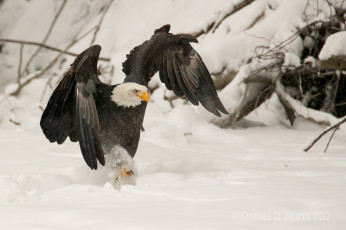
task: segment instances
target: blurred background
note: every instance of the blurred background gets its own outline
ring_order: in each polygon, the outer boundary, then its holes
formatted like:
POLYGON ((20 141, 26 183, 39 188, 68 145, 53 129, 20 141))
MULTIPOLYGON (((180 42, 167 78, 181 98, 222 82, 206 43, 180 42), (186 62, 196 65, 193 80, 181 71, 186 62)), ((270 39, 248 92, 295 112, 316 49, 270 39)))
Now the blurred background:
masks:
MULTIPOLYGON (((122 64, 130 50, 150 38, 154 30, 165 24, 172 24, 171 33, 189 33, 198 38, 199 43, 194 45, 201 55, 213 77, 217 89, 221 91, 221 95, 230 115, 216 122, 220 127, 231 127, 268 99, 278 96, 292 126, 297 115, 308 118, 307 112, 296 111, 293 104, 330 114, 339 118, 346 114, 346 101, 344 67, 344 52, 343 43, 345 25, 344 12, 344 1, 311 0, 306 1, 254 0, 185 1, 181 0, 143 2, 134 0, 124 1, 115 1, 103 0, 97 1, 53 0, 33 1, 2 1, 0 9, 0 76, 1 107, 4 112, 0 114, 2 120, 7 121, 10 115, 15 123, 26 123, 14 111, 22 106, 13 104, 20 103, 17 99, 30 90, 30 95, 26 96, 43 108, 52 90, 77 54, 93 44, 100 44, 102 48, 99 70, 100 77, 107 83, 119 83, 123 81, 122 64), (330 35, 336 38, 321 52, 330 35), (282 99, 288 95, 289 101, 282 99), (11 115, 5 112, 12 109, 11 115)), ((183 99, 175 97, 167 91, 156 77, 150 84, 155 100, 163 99, 172 108, 177 103, 186 103, 183 99)), ((327 120, 323 121, 320 115, 312 115, 312 119, 328 124, 327 120)), ((35 103, 34 109, 39 109, 35 103)))

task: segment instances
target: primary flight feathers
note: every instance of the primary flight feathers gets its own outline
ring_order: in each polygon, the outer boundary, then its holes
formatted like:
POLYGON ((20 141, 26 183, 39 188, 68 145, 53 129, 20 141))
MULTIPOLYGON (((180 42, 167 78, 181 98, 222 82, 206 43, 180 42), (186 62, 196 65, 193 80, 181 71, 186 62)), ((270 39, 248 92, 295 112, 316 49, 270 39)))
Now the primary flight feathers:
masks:
POLYGON ((151 39, 136 47, 127 55, 127 59, 123 64, 123 71, 126 75, 125 82, 136 82, 140 84, 147 85, 154 74, 159 71, 160 80, 166 85, 167 89, 172 90, 178 96, 185 95, 192 104, 197 105, 200 103, 209 111, 217 116, 221 116, 219 112, 228 114, 218 97, 210 75, 199 54, 193 48, 189 42, 199 42, 193 36, 186 34, 182 34, 174 35, 169 33, 170 27, 168 24, 159 29, 157 29, 151 39))

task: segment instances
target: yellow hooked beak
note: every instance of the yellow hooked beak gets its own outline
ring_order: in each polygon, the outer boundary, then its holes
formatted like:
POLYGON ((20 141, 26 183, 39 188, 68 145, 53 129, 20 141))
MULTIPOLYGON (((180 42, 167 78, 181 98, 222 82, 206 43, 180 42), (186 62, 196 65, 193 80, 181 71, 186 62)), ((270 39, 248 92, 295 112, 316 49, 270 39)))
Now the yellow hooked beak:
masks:
POLYGON ((149 99, 149 95, 147 91, 145 91, 145 90, 141 92, 136 96, 147 102, 148 104, 149 99))

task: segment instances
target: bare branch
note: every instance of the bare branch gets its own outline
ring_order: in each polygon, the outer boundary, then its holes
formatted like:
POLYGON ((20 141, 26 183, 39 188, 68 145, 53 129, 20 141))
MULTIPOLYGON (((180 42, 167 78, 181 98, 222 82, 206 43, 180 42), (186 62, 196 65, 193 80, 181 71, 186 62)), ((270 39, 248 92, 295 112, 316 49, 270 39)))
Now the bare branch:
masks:
POLYGON ((310 145, 304 149, 305 152, 309 151, 314 145, 316 143, 327 133, 332 130, 335 129, 339 128, 342 124, 346 122, 346 115, 342 120, 331 126, 326 129, 312 141, 310 145))
POLYGON ((233 9, 231 11, 224 15, 222 19, 216 23, 215 22, 215 27, 214 25, 213 29, 212 33, 214 33, 226 18, 227 18, 233 14, 237 12, 247 6, 253 2, 255 1, 253 0, 244 0, 244 1, 237 4, 233 6, 233 9))
POLYGON ((296 118, 295 114, 295 110, 292 105, 288 102, 288 100, 284 99, 286 98, 281 95, 283 94, 277 93, 277 95, 279 99, 280 102, 284 108, 285 111, 288 119, 290 123, 290 124, 292 127, 296 118))
POLYGON ((211 22, 207 27, 207 29, 205 30, 203 29, 197 32, 191 34, 196 38, 202 35, 202 34, 206 34, 210 32, 212 29, 212 33, 214 33, 223 22, 226 19, 233 14, 237 12, 250 4, 256 0, 245 0, 233 6, 231 10, 223 16, 220 20, 211 22))
POLYGON ((97 34, 98 33, 104 18, 110 7, 114 0, 110 0, 108 4, 104 10, 99 22, 96 27, 96 30, 94 32, 93 37, 91 41, 90 46, 95 42, 97 34))
POLYGON ((338 128, 335 128, 328 142, 324 151, 325 154, 326 152, 333 137, 338 128))
POLYGON ((10 118, 9 121, 15 125, 18 126, 22 125, 21 124, 21 123, 13 120, 13 119, 10 118))
POLYGON ((220 90, 224 88, 226 86, 233 80, 237 73, 238 72, 232 71, 230 71, 227 73, 224 72, 225 68, 224 67, 223 71, 218 74, 212 74, 212 73, 210 74, 216 76, 212 79, 216 90, 220 90))
POLYGON ((50 77, 49 78, 46 83, 41 96, 40 101, 41 103, 48 87, 52 88, 51 82, 52 80, 55 76, 53 75, 50 77))
POLYGON ((178 96, 174 95, 169 97, 165 95, 164 96, 164 100, 168 101, 172 109, 174 108, 173 100, 174 101, 178 99, 181 99, 186 100, 186 96, 182 95, 184 96, 178 96))
POLYGON ((256 17, 253 21, 245 30, 248 30, 257 24, 257 22, 259 22, 265 15, 265 14, 263 11, 261 14, 256 17))
MULTIPOLYGON (((26 41, 22 40, 18 40, 10 39, 0 38, 0 42, 4 42, 13 43, 29 45, 40 46, 46 49, 47 49, 61 53, 72 56, 76 57, 78 54, 67 51, 66 49, 64 50, 40 43, 36 42, 26 41)), ((107 62, 110 62, 110 58, 100 57, 99 60, 107 62)), ((95 27, 92 28, 95 29, 95 27)), ((90 32, 91 31, 87 32, 90 33, 90 32)))
POLYGON ((62 55, 75 44, 81 40, 89 34, 96 28, 94 27, 88 31, 83 35, 79 38, 70 43, 67 47, 54 58, 40 73, 36 74, 32 77, 28 79, 24 82, 22 84, 18 85, 17 89, 13 92, 8 95, 12 96, 17 96, 20 92, 22 88, 30 83, 31 81, 40 77, 50 69, 56 62, 60 57, 62 55))
POLYGON ((18 66, 18 72, 17 81, 19 86, 21 83, 21 78, 22 74, 21 76, 21 71, 23 56, 23 52, 24 44, 21 44, 20 49, 19 63, 18 66))
MULTIPOLYGON (((45 44, 49 37, 54 27, 56 22, 64 8, 67 2, 67 0, 63 0, 63 2, 54 18, 50 26, 49 27, 48 31, 44 38, 42 42, 42 44, 45 44)), ((37 55, 41 50, 42 48, 42 46, 39 46, 37 50, 35 52, 29 59, 24 69, 24 72, 28 70, 28 68, 30 65, 32 61, 37 55)))

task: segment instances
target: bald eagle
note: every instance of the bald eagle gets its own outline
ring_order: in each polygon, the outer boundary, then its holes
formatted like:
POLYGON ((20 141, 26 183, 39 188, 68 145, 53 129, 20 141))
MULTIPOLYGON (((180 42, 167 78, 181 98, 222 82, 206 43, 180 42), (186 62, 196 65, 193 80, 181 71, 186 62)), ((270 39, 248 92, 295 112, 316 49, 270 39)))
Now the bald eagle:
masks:
MULTIPOLYGON (((227 112, 219 99, 210 75, 200 56, 191 46, 189 42, 199 42, 193 36, 186 34, 169 34, 170 25, 165 25, 155 31, 151 38, 135 48, 126 56, 126 60, 123 64, 123 71, 126 76, 123 83, 115 85, 109 85, 101 82, 97 74, 97 63, 101 49, 99 45, 92 46, 79 54, 54 91, 50 98, 41 118, 40 125, 47 139, 51 142, 63 143, 68 136, 73 143, 78 141, 85 162, 92 169, 97 169, 98 165, 97 160, 101 165, 105 165, 105 154, 109 154, 120 148, 132 159, 135 155, 137 149, 147 104, 149 100, 148 84, 153 75, 158 71, 160 79, 168 89, 173 91, 177 96, 185 96, 194 105, 201 103, 203 107, 217 116, 221 116, 220 112, 227 114, 227 112)), ((126 170, 126 166, 119 164, 120 176, 128 176, 134 173, 126 170)))

